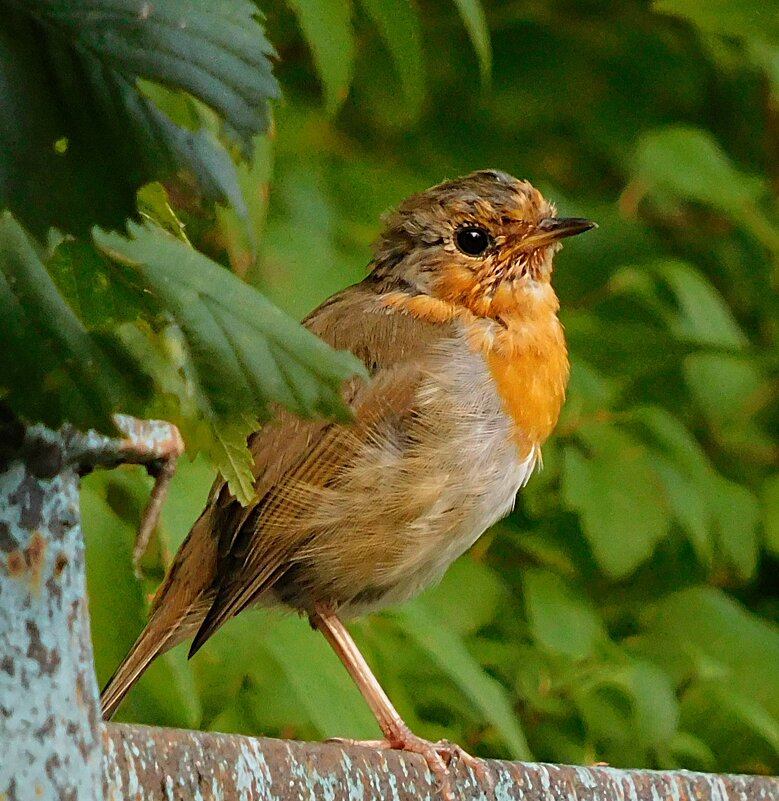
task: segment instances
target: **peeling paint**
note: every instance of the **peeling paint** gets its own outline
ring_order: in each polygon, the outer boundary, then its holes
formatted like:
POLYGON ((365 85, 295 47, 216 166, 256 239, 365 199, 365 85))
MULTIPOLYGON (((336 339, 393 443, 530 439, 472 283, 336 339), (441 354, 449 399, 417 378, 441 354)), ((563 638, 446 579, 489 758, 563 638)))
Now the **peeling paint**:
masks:
MULTIPOLYGON (((104 784, 107 799, 149 801, 159 798, 160 786, 176 792, 171 798, 199 801, 391 801, 427 801, 440 797, 423 760, 415 755, 330 743, 304 743, 209 733, 158 729, 120 724, 104 724, 103 737, 105 744, 104 784), (114 753, 124 753, 119 777, 114 753)), ((717 776, 688 772, 628 771, 602 767, 574 767, 486 760, 483 765, 487 781, 480 786, 465 765, 455 766, 454 785, 461 801, 619 801, 630 798, 640 801, 686 801, 779 801, 779 779, 765 777, 717 776)))
POLYGON ((100 740, 96 737, 97 695, 91 648, 74 647, 82 640, 89 644, 89 623, 82 599, 85 593, 81 529, 69 509, 78 499, 78 477, 74 466, 51 478, 36 478, 22 461, 5 462, 0 478, 0 538, 6 559, 0 558, 0 589, 3 601, 0 607, 0 706, 9 713, 0 719, 0 738, 4 751, 0 766, 0 797, 25 799, 37 797, 53 801, 93 801, 102 797, 98 783, 101 765, 100 740), (79 613, 70 614, 75 603, 79 613), (56 553, 50 544, 57 540, 56 553), (86 697, 78 699, 79 689, 86 697))

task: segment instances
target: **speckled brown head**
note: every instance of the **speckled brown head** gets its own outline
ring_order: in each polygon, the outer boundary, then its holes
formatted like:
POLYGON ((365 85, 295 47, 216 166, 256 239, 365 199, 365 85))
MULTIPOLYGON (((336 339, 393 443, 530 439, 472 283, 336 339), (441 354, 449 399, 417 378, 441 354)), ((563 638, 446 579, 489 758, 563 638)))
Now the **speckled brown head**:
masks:
POLYGON ((560 249, 562 239, 591 229, 596 225, 585 219, 557 217, 555 208, 530 183, 496 170, 482 170, 438 185, 410 197, 384 218, 385 229, 377 241, 374 274, 389 285, 401 286, 426 295, 466 306, 478 314, 489 315, 496 300, 501 305, 518 292, 550 281, 554 253, 560 249))

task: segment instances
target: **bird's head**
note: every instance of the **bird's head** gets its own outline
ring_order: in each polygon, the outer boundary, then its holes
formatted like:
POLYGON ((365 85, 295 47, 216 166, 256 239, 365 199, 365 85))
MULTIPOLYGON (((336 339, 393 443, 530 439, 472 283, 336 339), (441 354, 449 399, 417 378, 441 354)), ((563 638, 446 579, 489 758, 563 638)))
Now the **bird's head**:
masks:
POLYGON ((530 183, 496 170, 482 170, 438 185, 410 197, 384 218, 384 229, 376 245, 374 275, 390 284, 466 307, 478 315, 497 316, 524 298, 553 296, 550 285, 554 254, 561 248, 561 240, 593 228, 596 224, 586 219, 557 217, 555 208, 530 183))

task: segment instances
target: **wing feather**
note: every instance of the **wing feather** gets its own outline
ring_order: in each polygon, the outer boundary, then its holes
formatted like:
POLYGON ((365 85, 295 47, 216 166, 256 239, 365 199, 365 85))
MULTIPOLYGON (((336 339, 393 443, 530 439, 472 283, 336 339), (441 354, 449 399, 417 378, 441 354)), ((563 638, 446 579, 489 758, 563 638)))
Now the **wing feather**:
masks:
POLYGON ((209 588, 213 601, 192 644, 191 655, 225 622, 274 586, 298 552, 310 548, 311 531, 306 528, 305 517, 314 511, 318 490, 328 487, 357 456, 365 442, 376 436, 376 432, 410 413, 416 390, 425 370, 423 354, 448 331, 446 326, 434 325, 379 305, 377 294, 358 284, 329 300, 305 321, 306 326, 334 347, 350 350, 360 357, 372 374, 372 381, 353 380, 345 388, 345 397, 355 411, 355 422, 347 424, 317 420, 305 422, 282 410, 274 422, 253 436, 249 445, 254 455, 257 493, 255 503, 248 509, 241 507, 223 486, 213 493, 213 534, 219 537, 218 559, 209 588))

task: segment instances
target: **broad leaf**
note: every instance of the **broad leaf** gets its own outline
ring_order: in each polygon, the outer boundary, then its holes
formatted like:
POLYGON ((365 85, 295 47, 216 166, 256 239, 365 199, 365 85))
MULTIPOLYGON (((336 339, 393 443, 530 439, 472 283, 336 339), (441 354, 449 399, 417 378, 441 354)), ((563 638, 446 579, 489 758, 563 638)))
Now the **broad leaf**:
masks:
MULTIPOLYGON (((138 273, 139 281, 157 295, 180 330, 187 353, 186 366, 195 391, 194 406, 182 409, 188 390, 180 384, 179 375, 160 364, 156 383, 165 385, 171 396, 179 398, 179 414, 184 417, 183 436, 207 453, 230 481, 232 491, 246 503, 252 493, 251 459, 243 445, 248 434, 256 428, 256 419, 268 417, 271 403, 281 403, 301 415, 349 416, 339 391, 343 380, 365 372, 360 362, 348 352, 336 352, 281 311, 251 287, 197 251, 157 229, 131 226, 131 240, 112 234, 98 233, 95 237, 99 246, 115 259, 138 273), (192 435, 199 422, 213 429, 216 437, 202 441, 192 435)), ((145 345, 134 336, 136 359, 145 345)))
MULTIPOLYGON (((5 396, 14 411, 27 420, 43 422, 55 428, 67 421, 81 428, 98 427, 105 431, 113 431, 111 413, 118 411, 138 412, 150 389, 130 364, 124 370, 89 332, 64 299, 49 275, 30 239, 9 213, 0 216, 0 393, 5 396)), ((83 298, 83 287, 76 286, 73 273, 74 284, 71 295, 74 299, 83 298)), ((106 290, 103 302, 112 302, 117 296, 106 290)), ((60 261, 60 278, 64 281, 68 270, 60 261)))
POLYGON ((526 609, 533 637, 540 646, 576 659, 581 659, 591 655, 596 645, 605 641, 606 635, 602 622, 590 602, 566 583, 562 578, 550 572, 535 569, 524 572, 522 578, 526 609))
POLYGON ((351 19, 351 5, 349 0, 288 0, 289 4, 296 13, 301 30, 311 50, 316 68, 324 90, 326 110, 330 113, 335 113, 347 97, 352 77, 354 54, 354 37, 351 19))
POLYGON ((94 223, 115 228, 135 212, 135 192, 142 184, 184 171, 191 172, 207 196, 244 208, 233 165, 225 149, 205 131, 191 131, 175 123, 137 86, 140 78, 185 91, 212 108, 224 121, 228 133, 247 151, 253 135, 265 131, 269 122, 268 99, 279 95, 270 67, 271 49, 257 20, 256 8, 244 0, 225 0, 218 4, 178 0, 142 4, 135 0, 59 1, 44 3, 22 0, 2 3, 3 25, 0 34, 0 71, 4 87, 4 102, 0 114, 0 143, 6 168, 0 175, 0 207, 8 206, 39 236, 50 226, 85 233, 94 223))
POLYGON ((583 530, 596 560, 605 573, 616 578, 625 577, 650 556, 655 546, 669 531, 668 503, 660 478, 653 469, 645 448, 619 429, 605 425, 593 424, 581 428, 577 433, 587 448, 587 455, 578 449, 566 448, 563 475, 563 498, 568 506, 579 513, 583 530))
POLYGON ((409 107, 410 117, 418 116, 425 93, 424 80, 424 69, 419 19, 414 5, 408 0, 360 0, 362 6, 377 28, 391 56, 409 107))

